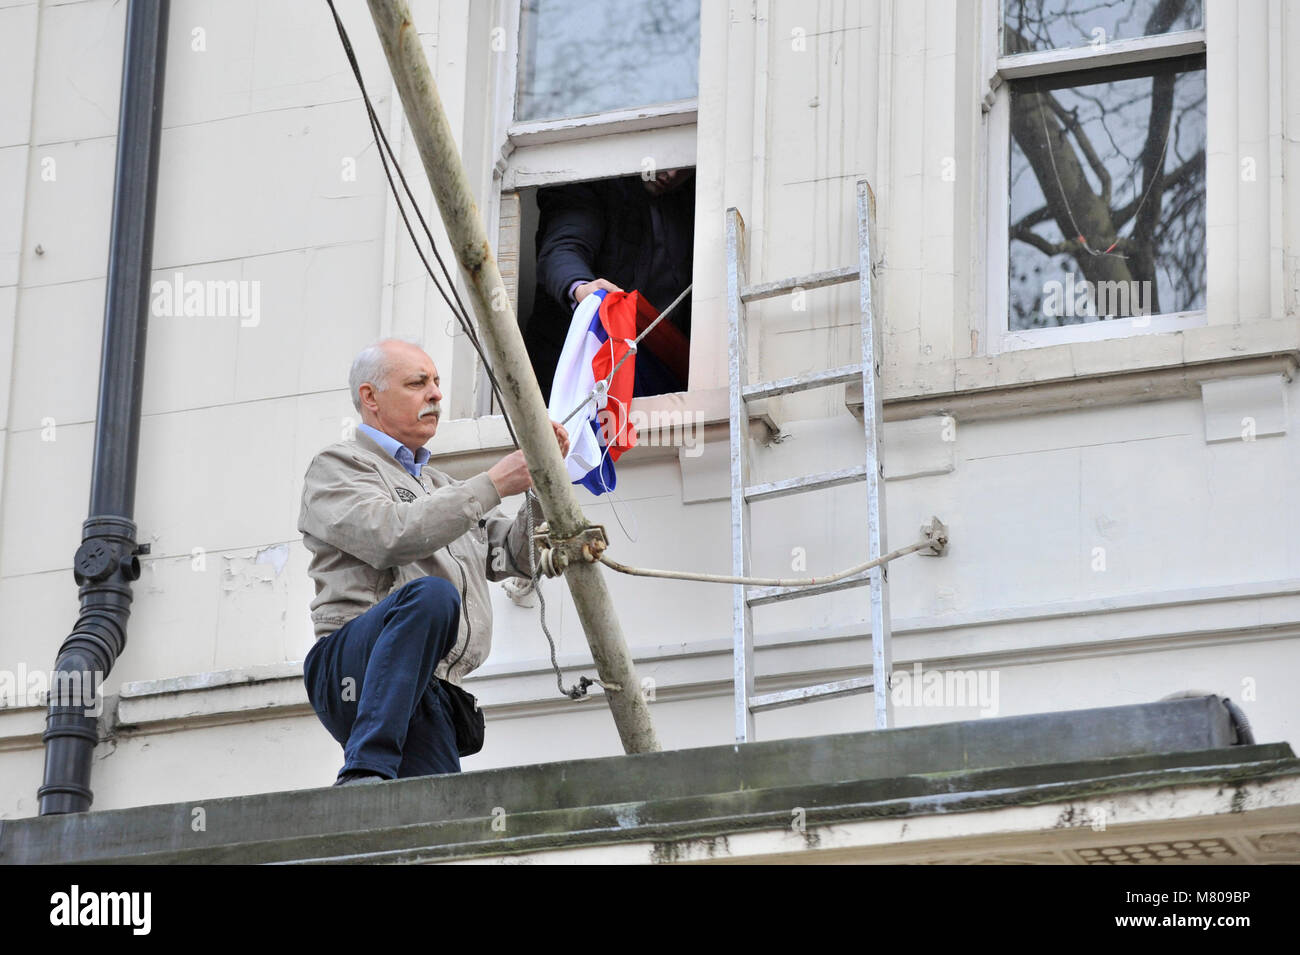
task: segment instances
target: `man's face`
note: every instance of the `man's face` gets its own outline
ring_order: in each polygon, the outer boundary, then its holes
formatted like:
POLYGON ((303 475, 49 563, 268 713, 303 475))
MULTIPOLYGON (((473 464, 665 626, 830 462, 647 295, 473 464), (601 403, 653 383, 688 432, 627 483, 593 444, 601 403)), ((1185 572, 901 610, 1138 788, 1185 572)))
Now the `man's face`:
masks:
POLYGON ((691 167, 659 171, 654 177, 643 181, 644 188, 653 196, 659 196, 673 192, 682 187, 690 178, 694 171, 691 167))
POLYGON ((440 418, 442 393, 438 373, 430 357, 420 348, 411 344, 390 342, 385 345, 391 364, 386 390, 378 391, 369 385, 361 385, 360 391, 364 421, 393 437, 414 451, 428 443, 435 435, 440 418))

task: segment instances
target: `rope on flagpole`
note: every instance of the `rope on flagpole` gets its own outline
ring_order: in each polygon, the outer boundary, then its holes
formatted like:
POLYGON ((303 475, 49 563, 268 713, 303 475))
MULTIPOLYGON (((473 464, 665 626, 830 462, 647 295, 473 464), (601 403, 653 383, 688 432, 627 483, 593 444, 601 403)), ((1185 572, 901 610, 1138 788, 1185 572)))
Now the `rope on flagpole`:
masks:
POLYGON ((797 588, 825 585, 847 579, 911 553, 928 550, 930 556, 942 556, 946 551, 948 540, 947 527, 935 516, 923 527, 921 540, 876 558, 827 576, 800 578, 769 578, 727 575, 633 567, 614 560, 606 554, 608 544, 603 525, 589 525, 572 538, 557 539, 550 537, 548 525, 544 524, 537 528, 533 536, 541 555, 533 563, 534 573, 552 577, 560 575, 569 565, 580 562, 599 562, 620 573, 636 576, 747 586, 797 588))

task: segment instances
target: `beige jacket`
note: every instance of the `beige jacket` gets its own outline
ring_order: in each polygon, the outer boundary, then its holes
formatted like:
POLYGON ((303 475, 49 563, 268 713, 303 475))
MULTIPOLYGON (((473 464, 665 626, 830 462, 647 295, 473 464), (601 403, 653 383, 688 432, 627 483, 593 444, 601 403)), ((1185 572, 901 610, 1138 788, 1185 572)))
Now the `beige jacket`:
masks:
MULTIPOLYGON (((298 528, 311 555, 309 570, 317 588, 310 612, 318 640, 372 607, 403 584, 430 574, 449 580, 462 595, 460 630, 456 645, 435 671, 438 677, 457 684, 487 658, 491 643, 492 614, 487 583, 511 577, 530 577, 525 507, 513 521, 496 511, 501 499, 486 471, 462 483, 426 464, 418 480, 362 431, 354 439, 329 446, 316 455, 306 473, 298 528)), ((534 511, 536 523, 542 520, 539 509, 534 511)))

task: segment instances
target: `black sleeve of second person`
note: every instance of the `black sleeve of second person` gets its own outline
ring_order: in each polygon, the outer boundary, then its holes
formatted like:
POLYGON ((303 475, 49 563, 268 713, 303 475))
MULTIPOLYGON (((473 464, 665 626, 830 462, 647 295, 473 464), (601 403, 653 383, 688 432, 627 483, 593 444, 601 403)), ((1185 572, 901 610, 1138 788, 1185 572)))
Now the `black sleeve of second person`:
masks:
POLYGON ((595 264, 603 241, 604 225, 604 211, 600 195, 590 184, 581 183, 539 190, 537 197, 540 216, 537 265, 538 282, 558 304, 569 305, 568 289, 574 281, 589 281, 599 277, 595 272, 595 264))

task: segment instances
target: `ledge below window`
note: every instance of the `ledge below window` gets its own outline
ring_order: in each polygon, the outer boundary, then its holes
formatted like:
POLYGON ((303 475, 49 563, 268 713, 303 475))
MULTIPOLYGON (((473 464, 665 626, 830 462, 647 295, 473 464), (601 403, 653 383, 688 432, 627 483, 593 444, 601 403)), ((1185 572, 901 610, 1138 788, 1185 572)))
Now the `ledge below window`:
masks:
MULTIPOLYGON (((1056 345, 1001 354, 903 366, 898 360, 885 359, 884 420, 902 420, 947 413, 966 421, 1158 400, 1200 396, 1200 382, 1221 378, 1278 373, 1290 381, 1300 361, 1300 319, 1291 317, 1229 325, 1208 325, 1180 331, 1056 345)), ((844 404, 856 415, 862 415, 861 385, 848 385, 844 404)))
MULTIPOLYGON (((701 438, 705 441, 725 440, 729 427, 729 396, 727 388, 712 388, 633 399, 630 415, 638 431, 638 446, 629 453, 632 461, 655 454, 676 454, 678 448, 701 438)), ((430 445, 431 461, 437 468, 458 479, 464 479, 485 470, 513 448, 502 415, 443 421, 430 445)), ((765 440, 779 433, 779 425, 764 402, 750 402, 749 412, 751 433, 755 439, 765 440)))

